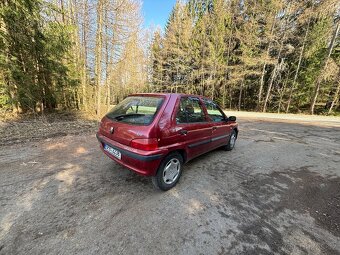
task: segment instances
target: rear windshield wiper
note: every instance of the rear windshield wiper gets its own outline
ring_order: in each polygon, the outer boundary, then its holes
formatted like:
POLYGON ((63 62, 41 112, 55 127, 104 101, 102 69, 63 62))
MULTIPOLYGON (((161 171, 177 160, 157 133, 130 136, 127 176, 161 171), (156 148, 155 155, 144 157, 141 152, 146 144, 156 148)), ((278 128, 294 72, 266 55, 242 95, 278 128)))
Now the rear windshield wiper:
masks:
POLYGON ((130 114, 124 114, 116 116, 114 118, 119 121, 125 118, 130 117, 138 117, 145 116, 145 114, 136 113, 132 113, 130 114))

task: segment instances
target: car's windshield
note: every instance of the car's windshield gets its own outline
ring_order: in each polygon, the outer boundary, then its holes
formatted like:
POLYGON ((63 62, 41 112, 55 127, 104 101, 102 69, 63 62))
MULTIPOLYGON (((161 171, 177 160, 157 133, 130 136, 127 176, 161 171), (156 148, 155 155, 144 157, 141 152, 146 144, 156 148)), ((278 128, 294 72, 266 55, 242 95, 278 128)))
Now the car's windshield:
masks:
POLYGON ((138 125, 148 125, 152 122, 163 102, 163 97, 145 96, 132 96, 126 98, 112 109, 106 116, 112 120, 122 122, 138 125))

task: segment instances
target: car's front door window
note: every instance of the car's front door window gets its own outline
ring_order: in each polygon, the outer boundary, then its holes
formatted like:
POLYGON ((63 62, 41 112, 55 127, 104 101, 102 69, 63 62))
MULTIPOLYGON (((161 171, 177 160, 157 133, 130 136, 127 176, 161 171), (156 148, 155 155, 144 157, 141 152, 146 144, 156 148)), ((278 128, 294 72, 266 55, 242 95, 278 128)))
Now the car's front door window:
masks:
POLYGON ((224 114, 222 112, 216 104, 212 101, 208 100, 204 100, 204 103, 206 107, 208 115, 211 120, 215 122, 220 122, 224 120, 225 118, 224 114))

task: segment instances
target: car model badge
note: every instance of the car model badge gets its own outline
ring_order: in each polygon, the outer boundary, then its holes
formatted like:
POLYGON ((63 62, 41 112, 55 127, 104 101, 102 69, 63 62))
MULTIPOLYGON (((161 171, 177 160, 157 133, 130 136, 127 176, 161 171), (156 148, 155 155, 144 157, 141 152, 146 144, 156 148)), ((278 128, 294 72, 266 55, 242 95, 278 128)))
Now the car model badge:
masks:
POLYGON ((111 127, 110 129, 110 133, 113 134, 114 132, 114 127, 111 127))

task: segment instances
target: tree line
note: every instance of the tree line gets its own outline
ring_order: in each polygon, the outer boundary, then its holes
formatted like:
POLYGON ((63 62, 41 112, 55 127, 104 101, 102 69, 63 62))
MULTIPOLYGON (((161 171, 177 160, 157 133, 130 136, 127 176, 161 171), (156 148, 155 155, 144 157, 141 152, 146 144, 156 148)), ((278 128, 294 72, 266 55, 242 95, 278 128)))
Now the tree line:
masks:
POLYGON ((170 92, 199 94, 211 97, 225 108, 262 111, 287 112, 331 113, 339 109, 340 78, 339 3, 335 0, 263 0, 257 1, 237 0, 189 0, 176 2, 164 30, 142 28, 141 1, 135 0, 2 0, 0 6, 0 111, 19 112, 43 112, 56 109, 77 109, 94 112, 99 116, 130 93, 143 92, 170 92))
POLYGON ((15 112, 42 112, 55 109, 79 109, 94 112, 100 115, 107 111, 111 104, 121 100, 129 93, 144 91, 147 78, 146 51, 143 42, 147 40, 146 34, 141 30, 142 19, 141 12, 141 2, 134 0, 99 0, 95 1, 85 0, 81 1, 73 0, 1 0, 0 21, 0 109, 15 112))
POLYGON ((234 108, 248 110, 284 112, 333 112, 339 100, 340 79, 339 10, 339 2, 332 0, 312 0, 300 1, 278 0, 257 1, 215 0, 189 0, 185 2, 178 1, 173 9, 164 32, 156 31, 151 45, 152 79, 153 90, 190 93, 206 95, 216 100, 225 108, 234 108))

